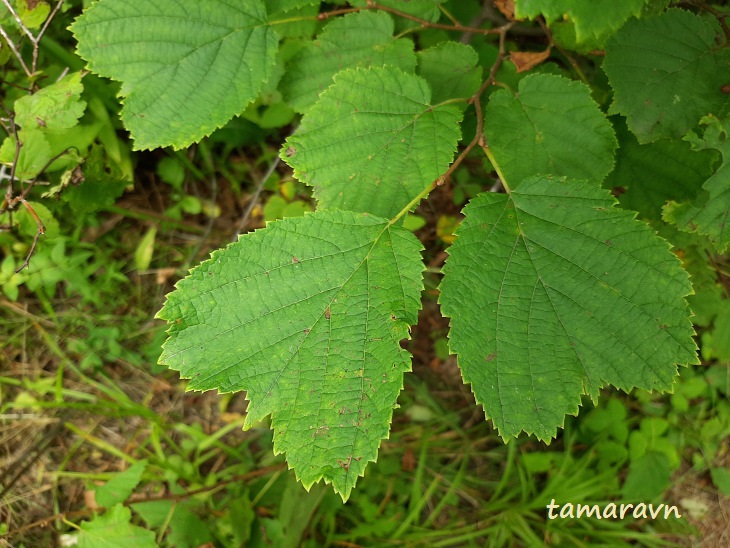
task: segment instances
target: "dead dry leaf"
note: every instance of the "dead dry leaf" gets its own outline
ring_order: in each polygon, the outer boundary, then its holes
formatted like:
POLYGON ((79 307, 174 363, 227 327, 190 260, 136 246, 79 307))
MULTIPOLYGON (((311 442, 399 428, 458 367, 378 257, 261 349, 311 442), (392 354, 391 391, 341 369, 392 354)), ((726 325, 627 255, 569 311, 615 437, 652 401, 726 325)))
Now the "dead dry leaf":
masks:
POLYGON ((550 48, 542 52, 523 52, 515 51, 510 54, 510 59, 517 69, 518 74, 519 73, 525 72, 530 70, 544 61, 550 56, 551 51, 550 48))
POLYGON ((494 0, 494 5, 507 19, 511 21, 515 21, 515 9, 514 0, 494 0))

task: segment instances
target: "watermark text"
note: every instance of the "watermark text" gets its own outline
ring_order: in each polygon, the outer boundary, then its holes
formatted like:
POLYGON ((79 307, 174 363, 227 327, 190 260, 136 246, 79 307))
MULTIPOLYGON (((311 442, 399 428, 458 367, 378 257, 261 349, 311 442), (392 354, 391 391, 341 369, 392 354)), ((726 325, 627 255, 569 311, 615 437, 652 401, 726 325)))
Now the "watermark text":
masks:
POLYGON ((657 506, 651 503, 625 504, 608 503, 604 506, 567 503, 560 505, 555 503, 553 498, 547 506, 549 519, 579 519, 585 517, 599 519, 626 519, 626 517, 637 519, 657 519, 682 518, 677 506, 661 504, 657 506))

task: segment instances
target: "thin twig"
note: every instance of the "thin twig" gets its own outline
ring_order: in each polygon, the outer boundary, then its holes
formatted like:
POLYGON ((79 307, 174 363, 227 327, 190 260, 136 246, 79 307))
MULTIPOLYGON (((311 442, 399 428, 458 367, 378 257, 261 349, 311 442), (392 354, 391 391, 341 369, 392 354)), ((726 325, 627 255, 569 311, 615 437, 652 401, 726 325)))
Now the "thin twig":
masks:
POLYGON ((399 17, 415 22, 424 28, 429 28, 459 32, 470 32, 476 34, 488 35, 501 33, 499 28, 479 28, 463 25, 457 21, 451 25, 433 22, 423 19, 402 11, 368 0, 367 5, 360 7, 338 9, 327 12, 320 13, 317 17, 321 20, 325 20, 334 16, 369 10, 377 10, 387 12, 399 17))
POLYGON ((547 37, 549 42, 549 47, 554 47, 565 57, 583 83, 588 84, 588 81, 583 71, 575 59, 565 50, 558 44, 554 42, 551 30, 540 17, 537 21, 547 37))
MULTIPOLYGON (((148 497, 125 501, 123 504, 128 507, 132 505, 140 503, 166 500, 177 501, 183 501, 197 494, 213 491, 227 484, 246 481, 261 476, 285 470, 285 464, 271 466, 250 472, 245 474, 241 474, 222 481, 215 484, 180 494, 148 497)), ((18 535, 37 528, 47 526, 55 521, 70 518, 76 518, 88 516, 105 510, 105 508, 98 508, 94 509, 88 509, 70 512, 63 512, 34 522, 1 535, 0 539, 18 535)))
POLYGON ((32 90, 30 88, 22 86, 16 83, 0 78, 0 84, 9 86, 23 91, 27 93, 32 93, 32 90))
POLYGON ((15 270, 15 273, 18 273, 29 266, 30 260, 34 252, 39 239, 41 235, 45 234, 46 229, 45 226, 37 214, 29 203, 25 199, 21 197, 21 202, 26 208, 37 223, 37 230, 30 248, 22 265, 15 270))
POLYGON ((495 83, 496 75, 499 69, 507 57, 505 46, 506 33, 512 28, 514 23, 509 23, 499 28, 499 49, 497 57, 486 80, 482 84, 477 92, 468 100, 469 104, 474 104, 477 118, 477 125, 474 137, 447 170, 416 196, 394 217, 389 221, 389 226, 393 224, 414 208, 435 188, 442 185, 456 170, 475 147, 484 143, 484 118, 481 103, 481 97, 488 87, 495 83))
MULTIPOLYGON (((496 12, 494 8, 491 0, 485 0, 481 12, 470 22, 470 26, 475 27, 479 27, 486 21, 490 21, 496 25, 501 26, 507 23, 506 19, 496 12)), ((460 42, 466 44, 470 43, 474 33, 470 32, 465 32, 461 37, 460 42)))
POLYGON ((8 0, 1 0, 11 14, 21 29, 28 37, 34 44, 36 40, 35 37, 31 32, 25 25, 8 0))
POLYGON ((472 140, 457 158, 450 168, 441 178, 444 180, 454 173, 454 172, 472 150, 475 147, 483 141, 484 119, 481 102, 481 97, 488 87, 494 84, 498 70, 506 59, 506 52, 505 45, 506 35, 514 23, 509 23, 499 28, 499 48, 497 57, 486 80, 482 84, 479 90, 471 97, 469 102, 474 104, 477 118, 477 125, 474 138, 472 140))
POLYGON ((31 71, 26 64, 22 56, 16 46, 7 33, 4 28, 0 24, 0 35, 2 35, 8 45, 21 65, 21 66, 29 79, 32 75, 31 71))
POLYGON ((39 51, 39 43, 54 18, 65 0, 58 0, 58 1, 46 19, 40 31, 35 36, 28 28, 14 9, 9 0, 0 0, 12 15, 18 25, 23 32, 29 39, 33 47, 31 67, 29 69, 16 45, 12 42, 4 29, 0 25, 0 32, 16 56, 27 76, 31 78, 36 74, 39 51))
POLYGON ((277 155, 274 160, 269 166, 266 172, 257 183, 257 187, 239 223, 234 236, 233 241, 237 241, 240 235, 245 228, 262 191, 265 183, 274 172, 280 163, 280 157, 277 155))
POLYGON ((58 0, 53 10, 46 19, 45 23, 35 38, 32 62, 32 67, 34 74, 36 71, 39 52, 39 43, 49 26, 52 21, 62 5, 65 0, 58 0))
POLYGON ((16 170, 19 158, 20 151, 22 144, 19 139, 16 123, 13 115, 3 107, 2 107, 8 115, 10 122, 10 131, 15 143, 15 150, 14 159, 11 168, 10 175, 8 181, 8 186, 6 193, 5 201, 3 205, 9 209, 14 207, 12 203, 13 199, 14 187, 16 170))
POLYGON ((47 169, 57 160, 68 153, 72 150, 76 150, 80 154, 79 149, 75 146, 70 146, 65 149, 48 160, 44 165, 39 171, 37 175, 29 182, 28 186, 24 188, 19 198, 24 199, 33 187, 38 181, 41 174, 47 169))
MULTIPOLYGON (((444 14, 454 25, 460 25, 460 23, 444 6, 440 4, 439 9, 443 15, 444 14)), ((473 25, 476 26, 478 25, 473 25)))
MULTIPOLYGON (((200 250, 212 231, 215 220, 215 216, 213 212, 207 212, 208 220, 205 228, 202 232, 195 245, 188 254, 187 260, 185 262, 186 268, 188 268, 190 264, 200 251, 200 250)), ((218 191, 218 181, 214 171, 210 179, 210 183, 212 188, 211 199, 211 203, 215 204, 217 199, 218 191)))
POLYGON ((718 21, 722 28, 725 35, 726 40, 730 42, 730 28, 725 20, 725 19, 730 18, 730 13, 722 12, 716 9, 702 0, 695 0, 693 3, 698 7, 707 11, 718 19, 718 21))
POLYGON ((5 496, 30 468, 44 453, 48 447, 54 440, 55 436, 61 432, 62 424, 58 422, 53 428, 24 451, 23 454, 12 462, 12 466, 8 466, 0 476, 0 500, 3 500, 5 496))

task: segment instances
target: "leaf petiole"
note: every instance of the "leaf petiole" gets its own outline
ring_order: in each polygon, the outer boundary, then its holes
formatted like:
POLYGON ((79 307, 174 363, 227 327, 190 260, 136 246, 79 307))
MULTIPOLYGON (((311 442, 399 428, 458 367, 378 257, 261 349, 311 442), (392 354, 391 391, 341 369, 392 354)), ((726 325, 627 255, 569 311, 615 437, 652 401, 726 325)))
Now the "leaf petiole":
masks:
POLYGON ((499 178, 507 193, 511 195, 511 191, 503 173, 493 154, 489 148, 487 144, 479 143, 482 149, 489 160, 491 164, 495 170, 499 178))
POLYGON ((394 217, 389 221, 388 226, 389 227, 396 223, 400 219, 409 212, 438 185, 443 182, 443 176, 436 179, 416 196, 394 217))

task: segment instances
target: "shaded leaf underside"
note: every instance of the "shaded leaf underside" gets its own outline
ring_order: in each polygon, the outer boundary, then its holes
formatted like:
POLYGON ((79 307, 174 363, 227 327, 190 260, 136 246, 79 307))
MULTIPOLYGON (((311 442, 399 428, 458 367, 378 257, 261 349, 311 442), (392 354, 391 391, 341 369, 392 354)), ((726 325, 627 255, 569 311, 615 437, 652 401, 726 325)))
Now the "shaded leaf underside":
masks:
POLYGON ((694 202, 687 202, 679 204, 671 202, 664 209, 664 220, 674 223, 681 229, 688 232, 698 232, 709 236, 718 250, 722 253, 730 245, 730 123, 726 118, 725 122, 715 117, 706 117, 702 122, 707 125, 702 139, 693 134, 689 137, 696 150, 717 149, 722 155, 723 161, 716 171, 703 183, 703 190, 694 202))
POLYGON ((287 70, 282 79, 280 88, 285 100, 297 112, 307 112, 317 101, 321 93, 331 85, 336 74, 343 70, 351 68, 390 65, 397 67, 407 72, 412 72, 416 65, 416 57, 413 51, 413 42, 407 39, 397 39, 393 38, 394 26, 393 19, 385 12, 359 12, 335 19, 327 25, 314 41, 308 43, 287 62, 287 70))
POLYGON ((122 82, 121 95, 125 98, 121 117, 133 136, 135 149, 145 149, 171 145, 182 148, 200 140, 241 112, 256 97, 271 73, 278 45, 276 34, 267 25, 265 8, 260 0, 230 3, 224 0, 158 0, 154 2, 141 2, 130 0, 101 0, 88 8, 71 27, 78 42, 78 54, 88 62, 89 69, 101 75, 122 82))
POLYGON ((629 127, 641 143, 651 142, 663 137, 679 138, 697 125, 701 117, 709 113, 719 113, 730 101, 720 88, 727 82, 730 71, 730 50, 724 48, 718 49, 715 44, 720 26, 689 12, 678 9, 671 9, 661 15, 645 19, 629 21, 608 43, 603 68, 615 93, 610 112, 626 116, 629 127))
POLYGON ((172 292, 158 317, 170 322, 169 338, 159 361, 190 379, 189 389, 217 389, 222 392, 246 390, 250 403, 246 420, 246 427, 271 414, 275 452, 287 452, 287 462, 307 488, 324 477, 346 499, 368 461, 375 460, 380 441, 387 436, 396 400, 403 385, 403 372, 410 369, 410 355, 398 345, 400 340, 409 336, 409 326, 416 322, 420 301, 423 264, 420 257, 421 243, 407 230, 388 226, 388 221, 344 211, 325 211, 269 224, 266 228, 247 235, 196 268, 172 292))
POLYGON ((593 37, 603 36, 612 31, 618 30, 630 16, 639 16, 647 0, 515 0, 516 15, 521 18, 527 18, 534 19, 540 15, 544 16, 549 24, 567 17, 575 23, 577 41, 582 42, 593 37))
POLYGON ((295 177, 313 187, 319 209, 337 208, 369 213, 385 218, 392 218, 445 171, 453 159, 460 133, 461 111, 452 105, 430 106, 430 89, 424 79, 393 67, 353 69, 338 73, 333 84, 304 118, 297 132, 285 142, 281 157, 294 169, 295 177))
POLYGON ((623 208, 639 212, 642 217, 651 220, 661 220, 662 207, 669 200, 686 200, 694 198, 707 178, 711 175, 715 156, 711 151, 693 151, 688 142, 672 140, 662 140, 652 143, 641 145, 623 122, 618 121, 616 129, 620 145, 617 151, 615 168, 606 181, 606 188, 618 187, 620 191, 619 200, 623 208))
POLYGON ((614 207, 615 202, 607 192, 585 182, 568 182, 548 177, 528 179, 509 195, 482 194, 469 204, 446 263, 440 301, 443 313, 451 319, 450 346, 457 355, 464 379, 472 385, 477 401, 482 404, 505 439, 523 430, 545 440, 554 436, 566 413, 576 414, 582 392, 596 398, 601 387, 610 384, 627 391, 634 387, 664 390, 671 388, 677 365, 697 362, 689 309, 684 297, 692 291, 688 277, 666 243, 654 235, 646 225, 633 219, 633 214, 614 207))

